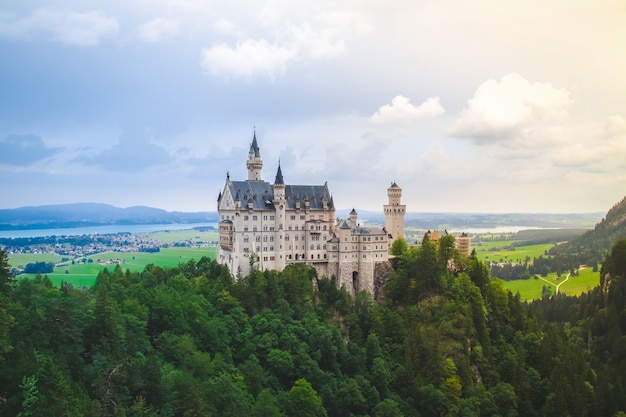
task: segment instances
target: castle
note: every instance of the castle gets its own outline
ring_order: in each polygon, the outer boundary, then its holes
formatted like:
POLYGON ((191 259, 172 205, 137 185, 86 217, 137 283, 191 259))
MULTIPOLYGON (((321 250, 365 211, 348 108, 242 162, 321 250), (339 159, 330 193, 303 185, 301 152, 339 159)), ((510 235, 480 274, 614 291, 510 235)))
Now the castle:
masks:
POLYGON ((227 266, 234 276, 246 276, 253 265, 260 270, 274 270, 281 271, 289 264, 302 263, 313 266, 320 276, 336 277, 338 286, 345 286, 349 293, 355 294, 363 289, 375 295, 376 281, 380 279, 389 258, 389 248, 394 239, 404 236, 404 217, 407 207, 401 204, 402 189, 394 182, 387 190, 388 204, 384 205, 385 227, 364 227, 359 224, 357 212, 353 209, 348 219, 338 220, 332 195, 326 182, 322 185, 289 185, 285 183, 279 162, 273 185, 261 179, 263 163, 255 133, 247 159, 248 180, 233 181, 228 173, 225 184, 217 199, 217 208, 219 219, 219 246, 218 261, 227 266))

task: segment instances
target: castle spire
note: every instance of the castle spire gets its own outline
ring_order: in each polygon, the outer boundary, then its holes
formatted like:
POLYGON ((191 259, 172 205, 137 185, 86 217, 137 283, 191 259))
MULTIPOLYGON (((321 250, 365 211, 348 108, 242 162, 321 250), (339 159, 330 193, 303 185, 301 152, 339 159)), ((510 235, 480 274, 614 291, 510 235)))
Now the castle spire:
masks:
POLYGON ((256 135, 256 131, 254 130, 252 143, 251 144, 249 153, 250 155, 254 155, 254 157, 260 158, 260 149, 257 143, 256 135))
POLYGON ((248 180, 255 181, 261 181, 261 174, 263 163, 260 154, 260 149, 257 142, 256 135, 256 131, 254 131, 253 138, 252 142, 250 146, 249 156, 247 162, 248 176, 248 180))
POLYGON ((280 160, 278 166, 278 167, 274 184, 277 185, 285 185, 281 168, 280 164, 280 160))

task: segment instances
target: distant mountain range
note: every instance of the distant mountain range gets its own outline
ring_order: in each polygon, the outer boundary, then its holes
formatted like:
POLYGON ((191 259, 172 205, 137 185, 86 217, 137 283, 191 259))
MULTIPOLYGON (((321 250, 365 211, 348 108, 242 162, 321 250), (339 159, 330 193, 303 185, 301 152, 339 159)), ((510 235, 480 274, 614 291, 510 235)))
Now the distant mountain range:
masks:
MULTIPOLYGON (((151 207, 139 206, 121 208, 106 204, 92 203, 77 203, 73 204, 33 206, 12 209, 0 209, 0 230, 14 230, 76 227, 106 225, 159 224, 173 224, 210 223, 219 221, 217 212, 171 212, 151 207)), ((500 227, 510 226, 556 228, 592 228, 602 217, 604 213, 562 214, 528 213, 495 214, 473 213, 426 213, 408 212, 405 217, 405 226, 421 229, 446 229, 500 227)), ((358 210, 360 223, 383 225, 385 220, 383 212, 358 210)), ((337 210, 337 217, 348 218, 350 210, 337 210)))
POLYGON ((170 212, 160 209, 142 206, 137 206, 126 208, 121 208, 106 204, 92 203, 76 203, 74 204, 31 206, 12 209, 0 209, 0 230, 42 229, 47 228, 67 228, 89 226, 112 225, 147 224, 171 224, 175 223, 184 224, 214 222, 218 221, 217 212, 170 212))

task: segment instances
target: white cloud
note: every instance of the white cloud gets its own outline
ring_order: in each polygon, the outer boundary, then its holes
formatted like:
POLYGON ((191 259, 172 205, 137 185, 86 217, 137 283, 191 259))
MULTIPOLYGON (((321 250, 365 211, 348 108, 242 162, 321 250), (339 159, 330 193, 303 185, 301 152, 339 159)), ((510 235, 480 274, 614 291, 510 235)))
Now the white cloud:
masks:
POLYGON ((411 104, 410 99, 400 95, 392 98, 392 103, 381 106, 370 118, 371 123, 409 123, 421 119, 427 119, 434 118, 444 113, 445 111, 440 102, 439 97, 430 97, 418 106, 411 104))
POLYGON ((286 9, 277 3, 269 3, 256 16, 254 22, 246 22, 244 15, 235 20, 220 17, 214 24, 215 31, 220 34, 238 37, 238 42, 222 41, 202 50, 201 67, 215 75, 239 77, 249 77, 259 75, 266 75, 272 80, 278 75, 283 74, 289 65, 299 60, 315 60, 332 58, 346 54, 349 40, 367 33, 369 27, 364 17, 352 11, 344 10, 334 10, 326 11, 312 10, 309 14, 302 11, 293 13, 291 8, 286 9))
POLYGON ((167 19, 159 17, 142 24, 137 27, 137 35, 139 39, 148 42, 158 42, 176 35, 179 33, 179 21, 177 20, 167 19))
POLYGON ((224 43, 203 49, 201 64, 205 70, 217 75, 250 77, 259 74, 267 75, 270 79, 274 79, 276 75, 284 72, 288 62, 294 60, 297 54, 295 50, 277 45, 270 44, 265 40, 249 39, 238 43, 234 48, 224 43))
POLYGON ((565 117, 572 102, 569 91, 563 88, 554 88, 551 83, 531 83, 516 72, 503 77, 500 82, 491 79, 483 83, 476 91, 459 118, 448 133, 456 137, 466 137, 472 139, 478 143, 487 143, 493 141, 508 140, 514 138, 523 130, 543 122, 553 121, 565 117))
POLYGON ((0 36, 13 39, 51 38, 52 40, 66 44, 80 46, 97 46, 103 38, 114 37, 119 31, 119 24, 116 18, 108 16, 98 10, 90 11, 81 13, 77 12, 69 12, 46 9, 39 9, 34 11, 28 16, 21 18, 9 14, 0 15, 0 36))
POLYGON ((217 31, 221 33, 228 34, 234 32, 235 28, 235 26, 233 22, 225 18, 221 18, 216 21, 214 26, 217 31))
POLYGON ((580 172, 597 173, 610 173, 626 175, 626 119, 618 115, 613 115, 608 118, 604 124, 597 124, 583 128, 578 127, 575 132, 570 133, 574 138, 568 146, 564 146, 554 153, 554 162, 558 167, 575 170, 580 172))

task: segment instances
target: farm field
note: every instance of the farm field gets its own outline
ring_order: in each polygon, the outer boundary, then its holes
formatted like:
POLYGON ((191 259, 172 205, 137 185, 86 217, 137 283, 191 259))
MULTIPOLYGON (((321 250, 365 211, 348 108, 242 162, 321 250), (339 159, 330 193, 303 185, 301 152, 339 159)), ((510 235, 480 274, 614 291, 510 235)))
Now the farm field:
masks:
MULTIPOLYGON (((562 275, 561 278, 557 278, 555 274, 550 274, 546 277, 536 278, 532 277, 526 280, 522 280, 502 281, 503 287, 515 294, 519 292, 522 300, 530 301, 531 300, 541 298, 543 286, 548 286, 554 295, 556 286, 565 280, 566 275, 562 275)), ((560 293, 574 296, 590 290, 599 284, 599 272, 593 272, 592 268, 586 268, 579 271, 579 275, 571 277, 558 288, 560 293)))
POLYGON ((482 261, 505 262, 523 262, 527 255, 531 260, 540 256, 545 256, 545 252, 554 246, 552 243, 530 245, 524 246, 518 246, 511 249, 505 249, 517 242, 512 240, 499 240, 497 241, 492 241, 472 243, 472 248, 476 250, 477 257, 482 261))
MULTIPOLYGON (((142 271, 148 263, 164 267, 174 267, 181 263, 206 256, 215 259, 217 247, 196 247, 190 248, 176 247, 174 248, 163 248, 158 252, 153 253, 141 252, 107 252, 86 256, 87 262, 77 262, 73 264, 66 262, 55 267, 53 272, 46 274, 57 287, 63 281, 71 283, 76 286, 91 286, 95 281, 97 274, 105 268, 114 269, 118 263, 123 270, 142 271), (93 262, 88 261, 93 258, 93 262)), ((40 253, 30 255, 19 255, 22 263, 37 262, 42 260, 40 253)), ((14 259, 17 255, 9 255, 9 261, 13 266, 14 259)), ((18 277, 35 277, 31 274, 23 274, 18 277)), ((55 262, 60 262, 60 256, 55 262)))

